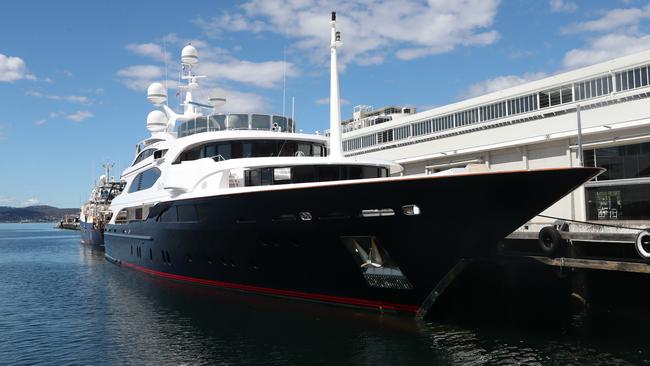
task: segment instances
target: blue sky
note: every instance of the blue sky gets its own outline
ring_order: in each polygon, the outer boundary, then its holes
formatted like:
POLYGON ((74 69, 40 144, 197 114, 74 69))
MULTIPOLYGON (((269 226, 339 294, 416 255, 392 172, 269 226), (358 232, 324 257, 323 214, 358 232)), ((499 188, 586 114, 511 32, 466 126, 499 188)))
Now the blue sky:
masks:
POLYGON ((644 1, 568 1, 478 0, 448 1, 359 0, 335 1, 288 0, 232 2, 198 1, 169 2, 107 1, 61 1, 9 1, 0 6, 0 205, 21 206, 38 203, 64 207, 79 207, 88 195, 106 160, 116 163, 116 175, 132 161, 135 143, 148 136, 144 120, 152 107, 146 100, 146 85, 167 78, 173 87, 178 77, 177 59, 183 45, 190 41, 198 48, 201 59, 199 72, 209 76, 204 95, 219 93, 228 99, 225 110, 282 113, 283 75, 286 75, 286 110, 289 114, 291 95, 296 97, 296 118, 299 128, 310 132, 327 128, 329 84, 329 12, 337 9, 344 45, 340 50, 342 110, 343 118, 350 117, 353 105, 413 105, 422 110, 590 64, 650 48, 650 5, 644 1))

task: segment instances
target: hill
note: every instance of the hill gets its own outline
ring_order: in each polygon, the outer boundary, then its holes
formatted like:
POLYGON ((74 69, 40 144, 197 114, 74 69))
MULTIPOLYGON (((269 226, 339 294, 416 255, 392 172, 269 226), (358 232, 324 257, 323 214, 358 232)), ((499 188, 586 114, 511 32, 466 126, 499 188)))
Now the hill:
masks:
POLYGON ((0 222, 50 222, 59 221, 67 214, 79 214, 79 208, 60 208, 44 205, 37 205, 39 206, 17 207, 0 206, 0 222))

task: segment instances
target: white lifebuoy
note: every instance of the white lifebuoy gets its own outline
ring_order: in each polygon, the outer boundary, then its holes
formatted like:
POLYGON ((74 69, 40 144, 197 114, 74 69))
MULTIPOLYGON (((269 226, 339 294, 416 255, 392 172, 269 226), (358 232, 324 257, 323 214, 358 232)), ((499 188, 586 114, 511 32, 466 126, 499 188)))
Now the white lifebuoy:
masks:
POLYGON ((637 235, 635 245, 637 252, 642 258, 646 259, 650 259, 650 252, 649 252, 645 249, 643 244, 644 242, 644 238, 648 237, 645 239, 646 243, 650 243, 650 232, 647 230, 643 230, 645 231, 642 231, 637 235))

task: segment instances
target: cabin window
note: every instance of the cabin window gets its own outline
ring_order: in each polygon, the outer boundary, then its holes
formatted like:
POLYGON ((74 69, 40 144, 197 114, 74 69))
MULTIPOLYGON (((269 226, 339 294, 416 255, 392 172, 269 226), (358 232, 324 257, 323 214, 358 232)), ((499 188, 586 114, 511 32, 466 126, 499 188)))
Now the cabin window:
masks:
POLYGON ((181 222, 194 222, 198 221, 198 217, 196 209, 194 205, 179 205, 177 207, 178 221, 181 222))
POLYGON ((226 160, 238 158, 261 157, 284 156, 327 156, 327 150, 324 145, 316 143, 303 141, 255 140, 250 140, 246 141, 211 142, 192 147, 180 154, 179 158, 174 162, 175 164, 184 161, 196 160, 202 158, 213 158, 219 156, 219 160, 226 160))
POLYGON ((150 188, 153 186, 160 176, 161 172, 158 168, 152 168, 140 173, 136 176, 132 182, 128 192, 131 193, 150 188))
POLYGON ((228 129, 248 129, 249 127, 248 115, 246 114, 230 114, 232 115, 228 115, 228 129))
POLYGON ((168 150, 166 149, 162 150, 156 150, 154 153, 154 159, 159 159, 165 156, 168 150))
POLYGON ((255 130, 266 130, 268 131, 270 127, 270 116, 268 115, 253 114, 251 117, 251 128, 255 130))
POLYGON ((137 157, 133 163, 132 166, 135 165, 140 162, 153 155, 156 150, 157 149, 145 149, 147 150, 143 150, 137 157))
POLYGON ((208 119, 208 130, 210 131, 214 131, 225 130, 226 128, 226 115, 211 115, 208 119))
POLYGON ((128 213, 127 209, 123 209, 119 211, 116 217, 115 223, 118 224, 124 224, 128 222, 128 213))
POLYGON ((200 133, 208 131, 207 130, 207 117, 199 117, 195 119, 195 129, 196 133, 200 133))
POLYGON ((347 166, 295 166, 293 167, 264 168, 252 169, 245 171, 245 186, 275 185, 280 184, 331 181, 351 179, 357 179, 387 177, 389 173, 387 168, 383 167, 347 166))
POLYGON ((159 221, 164 222, 176 222, 177 220, 177 207, 175 206, 171 206, 164 210, 161 214, 159 218, 159 221))

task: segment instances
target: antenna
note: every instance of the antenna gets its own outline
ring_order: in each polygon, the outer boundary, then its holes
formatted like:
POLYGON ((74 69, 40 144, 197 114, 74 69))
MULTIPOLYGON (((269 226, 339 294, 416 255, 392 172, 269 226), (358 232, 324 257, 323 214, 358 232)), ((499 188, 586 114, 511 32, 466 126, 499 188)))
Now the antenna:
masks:
POLYGON ((166 56, 166 40, 163 36, 163 56, 165 67, 165 75, 164 86, 167 91, 168 86, 167 82, 168 78, 168 64, 166 56))
POLYGON ((285 103, 286 93, 286 45, 283 50, 283 87, 282 108, 282 114, 283 118, 286 117, 285 113, 285 109, 286 101, 285 103))
POLYGON ((292 102, 291 117, 293 127, 291 131, 288 132, 295 132, 295 128, 296 124, 295 119, 295 96, 292 96, 292 102))
POLYGON ((336 31, 336 13, 332 11, 330 24, 331 26, 331 41, 330 45, 331 55, 330 95, 330 157, 335 159, 343 156, 342 152, 341 135, 341 117, 340 106, 339 83, 337 57, 337 48, 341 46, 340 33, 336 31))

